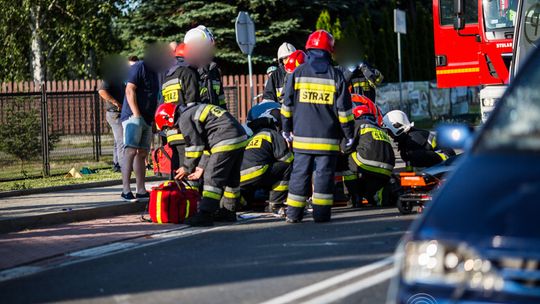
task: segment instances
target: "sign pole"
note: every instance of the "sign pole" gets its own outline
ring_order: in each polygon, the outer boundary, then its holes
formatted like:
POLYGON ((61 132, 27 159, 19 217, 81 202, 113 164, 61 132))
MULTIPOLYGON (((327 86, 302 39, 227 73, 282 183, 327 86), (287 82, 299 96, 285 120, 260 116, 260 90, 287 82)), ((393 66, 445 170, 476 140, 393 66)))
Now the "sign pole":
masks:
POLYGON ((397 35, 397 39, 398 57, 398 64, 399 84, 399 89, 400 105, 404 104, 403 103, 402 90, 402 65, 401 46, 401 35, 398 31, 397 35))
POLYGON ((248 54, 247 56, 248 62, 249 80, 250 91, 251 99, 251 105, 254 106, 255 97, 254 96, 254 91, 253 78, 252 63, 251 54, 248 54))

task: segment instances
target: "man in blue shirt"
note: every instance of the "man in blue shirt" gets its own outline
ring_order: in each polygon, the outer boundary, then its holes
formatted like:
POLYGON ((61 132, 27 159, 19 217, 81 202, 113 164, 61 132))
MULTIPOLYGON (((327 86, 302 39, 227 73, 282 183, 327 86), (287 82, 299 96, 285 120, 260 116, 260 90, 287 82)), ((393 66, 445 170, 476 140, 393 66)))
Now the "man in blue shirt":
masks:
POLYGON ((165 54, 160 47, 155 46, 148 49, 145 55, 145 60, 137 62, 131 67, 126 85, 125 100, 122 106, 121 118, 124 131, 124 162, 122 166, 123 191, 121 196, 124 201, 135 202, 148 199, 149 195, 145 187, 145 160, 149 151, 152 138, 152 127, 154 114, 158 104, 158 96, 160 88, 159 83, 158 74, 163 68, 167 58, 165 54), (136 193, 134 196, 131 190, 130 179, 132 170, 135 172, 136 180, 136 193))

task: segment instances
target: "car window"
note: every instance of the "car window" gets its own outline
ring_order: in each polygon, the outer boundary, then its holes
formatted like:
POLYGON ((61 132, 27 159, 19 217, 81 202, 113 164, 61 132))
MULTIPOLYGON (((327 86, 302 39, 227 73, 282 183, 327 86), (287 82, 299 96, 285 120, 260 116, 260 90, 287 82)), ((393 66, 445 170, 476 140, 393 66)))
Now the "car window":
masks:
MULTIPOLYGON (((450 26, 454 24, 456 17, 454 11, 454 0, 440 0, 439 4, 440 10, 440 21, 441 25, 445 25, 450 26)), ((473 0, 464 0, 465 6, 464 10, 465 16, 465 20, 467 24, 474 24, 478 23, 478 2, 473 0)))
POLYGON ((483 133, 480 138, 478 144, 479 149, 484 150, 492 150, 503 149, 507 150, 540 151, 540 53, 536 52, 523 69, 505 98, 501 100, 500 108, 493 112, 494 116, 485 128, 483 133))

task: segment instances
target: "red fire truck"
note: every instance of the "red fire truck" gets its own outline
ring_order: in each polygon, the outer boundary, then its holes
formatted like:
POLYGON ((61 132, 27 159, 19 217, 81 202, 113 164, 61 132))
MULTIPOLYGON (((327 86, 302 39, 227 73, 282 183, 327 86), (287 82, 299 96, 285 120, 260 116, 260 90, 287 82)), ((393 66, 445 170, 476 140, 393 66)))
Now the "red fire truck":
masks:
POLYGON ((512 43, 515 25, 517 0, 433 0, 433 13, 437 85, 441 88, 449 88, 463 86, 485 86, 480 93, 482 119, 485 120, 492 109, 496 101, 503 93, 509 78, 509 70, 512 59, 512 43))

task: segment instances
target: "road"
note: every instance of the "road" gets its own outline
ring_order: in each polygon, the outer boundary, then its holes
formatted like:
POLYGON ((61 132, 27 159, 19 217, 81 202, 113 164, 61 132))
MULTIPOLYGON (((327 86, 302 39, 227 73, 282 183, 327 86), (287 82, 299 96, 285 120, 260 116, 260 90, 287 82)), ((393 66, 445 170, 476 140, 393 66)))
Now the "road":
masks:
POLYGON ((236 224, 207 228, 189 228, 158 235, 118 243, 74 254, 86 258, 58 265, 52 260, 46 270, 30 275, 0 282, 1 303, 32 303, 55 302, 78 303, 264 303, 384 303, 389 278, 393 273, 390 258, 399 239, 406 231, 415 216, 402 216, 394 209, 351 210, 343 208, 334 210, 333 222, 324 224, 315 224, 310 219, 301 224, 288 224, 281 220, 268 216, 242 221, 236 224))

